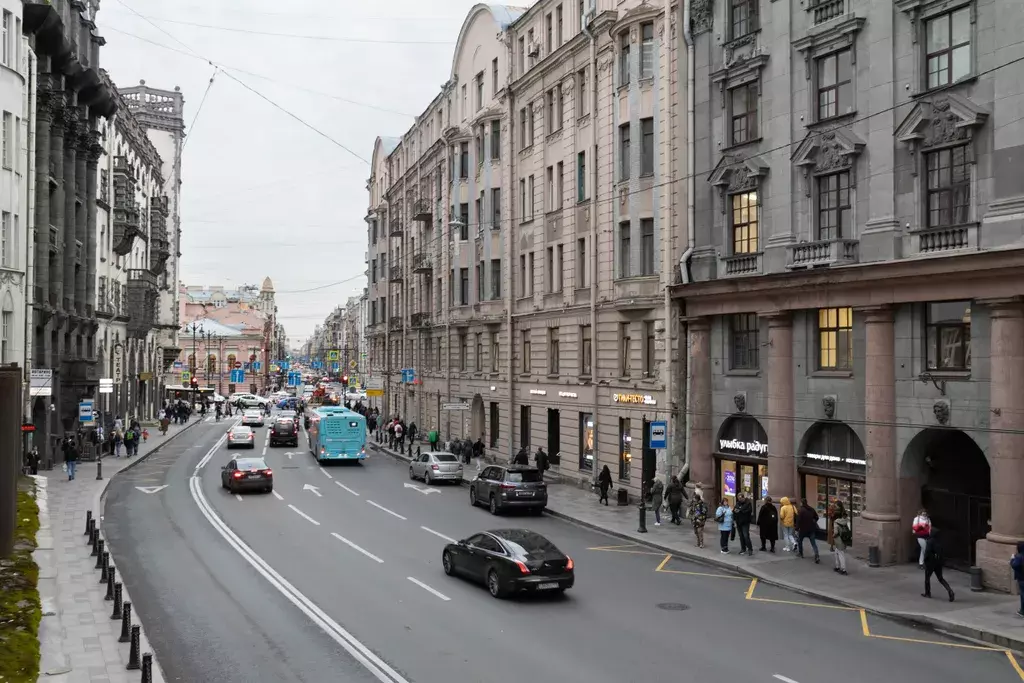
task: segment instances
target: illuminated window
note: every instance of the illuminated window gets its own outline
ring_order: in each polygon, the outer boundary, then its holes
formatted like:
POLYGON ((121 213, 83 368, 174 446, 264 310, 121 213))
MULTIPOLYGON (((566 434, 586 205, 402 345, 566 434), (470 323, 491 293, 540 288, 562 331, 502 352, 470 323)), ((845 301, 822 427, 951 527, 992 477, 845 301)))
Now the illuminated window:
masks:
POLYGON ((818 368, 829 370, 851 370, 853 365, 852 308, 836 308, 818 309, 819 359, 818 368))
POLYGON ((630 418, 619 418, 620 453, 618 478, 627 482, 630 478, 631 452, 631 429, 630 418))
POLYGON ((758 252, 758 229, 759 225, 758 216, 758 199, 757 192, 751 191, 731 196, 732 210, 733 244, 733 254, 749 254, 758 252))

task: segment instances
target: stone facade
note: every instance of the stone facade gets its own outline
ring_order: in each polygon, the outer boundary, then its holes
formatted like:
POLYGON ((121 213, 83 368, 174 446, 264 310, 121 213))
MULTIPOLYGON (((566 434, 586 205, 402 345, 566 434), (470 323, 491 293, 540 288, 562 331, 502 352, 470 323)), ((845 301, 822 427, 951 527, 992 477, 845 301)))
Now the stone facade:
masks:
POLYGON ((674 287, 691 349, 690 475, 715 498, 749 487, 756 497, 805 496, 822 510, 837 496, 854 510, 855 550, 865 555, 875 545, 884 564, 917 558, 909 521, 923 505, 945 534, 947 552, 956 564, 981 566, 986 585, 1009 588, 1008 556, 1024 534, 1024 411, 1015 404, 1024 383, 1024 249, 1024 176, 1015 169, 1024 143, 1019 65, 1005 66, 1019 55, 1021 37, 999 27, 1016 16, 1016 2, 935 0, 779 2, 732 0, 701 4, 701 29, 694 19, 696 168, 711 170, 697 182, 695 247, 690 268, 695 282, 674 287))

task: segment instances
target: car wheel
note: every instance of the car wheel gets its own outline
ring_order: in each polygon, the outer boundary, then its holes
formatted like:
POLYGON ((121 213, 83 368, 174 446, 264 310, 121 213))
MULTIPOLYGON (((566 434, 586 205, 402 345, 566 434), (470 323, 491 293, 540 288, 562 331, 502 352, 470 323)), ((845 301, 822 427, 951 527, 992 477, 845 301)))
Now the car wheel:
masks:
POLYGON ((424 477, 423 479, 425 484, 429 486, 430 485, 432 484, 432 475, 431 475, 429 470, 425 470, 424 477))
POLYGON ((531 513, 535 516, 542 516, 543 514, 544 509, 539 507, 531 510, 531 513))
POLYGON ((444 571, 446 575, 450 576, 454 575, 455 571, 453 561, 450 553, 447 550, 443 552, 442 559, 442 564, 444 571))
POLYGON ((469 493, 470 501, 471 506, 476 507, 478 504, 477 494, 474 486, 470 484, 470 489, 469 493))
POLYGON ((505 593, 496 570, 492 568, 487 572, 487 587, 492 597, 500 599, 504 597, 505 593))
POLYGON ((221 483, 222 489, 228 489, 228 486, 226 481, 223 477, 221 480, 221 483))
POLYGON ((409 476, 410 480, 415 480, 415 477, 413 468, 410 464, 409 471, 409 476))
POLYGON ((493 494, 489 498, 489 510, 492 515, 498 515, 499 511, 497 501, 493 494))

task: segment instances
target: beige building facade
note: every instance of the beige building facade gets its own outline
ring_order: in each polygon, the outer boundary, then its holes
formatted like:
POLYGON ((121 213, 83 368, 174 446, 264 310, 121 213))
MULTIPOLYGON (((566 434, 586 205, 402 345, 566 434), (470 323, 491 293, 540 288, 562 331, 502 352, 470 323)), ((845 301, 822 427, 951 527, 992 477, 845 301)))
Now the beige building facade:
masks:
POLYGON ((678 6, 601 2, 596 5, 546 1, 527 10, 480 5, 471 10, 460 33, 449 80, 412 129, 398 138, 378 138, 369 182, 367 346, 371 373, 386 380, 386 409, 444 436, 482 438, 492 455, 507 457, 522 448, 544 448, 553 458, 553 471, 571 480, 588 481, 606 464, 625 488, 639 491, 640 480, 680 469, 682 439, 669 439, 674 449, 656 451, 647 446, 649 421, 669 420, 682 377, 671 341, 677 319, 666 315, 668 286, 675 282, 678 259, 686 247, 686 184, 672 181, 683 174, 686 134, 684 101, 676 76, 682 43, 678 6))

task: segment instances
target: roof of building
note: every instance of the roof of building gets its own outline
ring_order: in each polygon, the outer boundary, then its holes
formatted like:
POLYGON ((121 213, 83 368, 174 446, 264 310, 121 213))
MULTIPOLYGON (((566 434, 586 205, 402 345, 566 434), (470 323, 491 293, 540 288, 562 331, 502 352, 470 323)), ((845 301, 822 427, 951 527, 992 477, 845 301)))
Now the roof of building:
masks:
POLYGON ((186 296, 188 302, 195 303, 205 303, 215 299, 223 299, 229 302, 236 301, 249 302, 253 302, 258 298, 255 292, 245 289, 227 289, 222 286, 185 286, 182 293, 186 296))
MULTIPOLYGON (((243 336, 243 330, 239 327, 224 324, 209 318, 197 318, 199 319, 186 321, 182 329, 194 322, 200 323, 201 331, 196 332, 197 336, 206 333, 210 333, 219 337, 234 337, 243 336)), ((184 334, 191 335, 191 328, 184 334)))
POLYGON ((266 277, 262 283, 261 292, 266 293, 274 293, 274 287, 272 281, 269 277, 266 277))
POLYGON ((380 141, 383 153, 385 157, 391 154, 398 146, 401 142, 402 138, 399 136, 381 136, 380 141))
POLYGON ((503 31, 506 29, 526 12, 529 8, 525 7, 510 6, 493 4, 487 4, 487 6, 496 21, 503 31))

